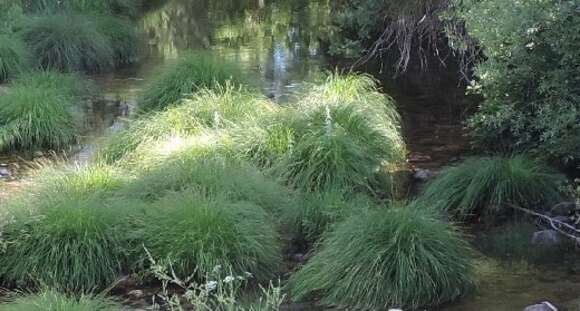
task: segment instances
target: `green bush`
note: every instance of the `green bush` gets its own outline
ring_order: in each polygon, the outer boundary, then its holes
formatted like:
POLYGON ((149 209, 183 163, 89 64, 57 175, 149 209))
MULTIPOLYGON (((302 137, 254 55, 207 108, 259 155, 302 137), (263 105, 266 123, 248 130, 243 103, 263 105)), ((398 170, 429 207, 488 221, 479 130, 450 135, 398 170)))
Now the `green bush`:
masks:
POLYGON ((79 129, 71 112, 72 108, 71 97, 54 90, 24 86, 16 86, 9 89, 6 94, 0 96, 0 150, 29 150, 45 148, 54 149, 62 149, 77 141, 79 129))
POLYGON ((110 16, 99 16, 97 19, 97 25, 100 33, 107 37, 113 49, 114 62, 116 67, 119 67, 134 63, 139 59, 139 49, 142 48, 141 44, 141 40, 134 24, 129 20, 127 20, 110 16))
POLYGON ((203 88, 213 88, 219 85, 224 85, 228 82, 234 85, 244 84, 246 80, 242 73, 241 69, 236 65, 208 54, 203 53, 201 54, 190 54, 182 57, 175 63, 165 68, 146 86, 139 102, 141 111, 148 112, 156 110, 160 110, 175 104, 188 95, 194 93, 203 88))
POLYGON ((156 143, 157 140, 174 136, 184 136, 201 133, 208 129, 219 129, 229 127, 236 123, 269 114, 274 108, 273 104, 252 92, 227 86, 223 87, 219 86, 213 90, 203 89, 195 96, 185 101, 180 105, 134 120, 129 124, 128 128, 113 135, 105 142, 100 151, 99 158, 109 162, 115 162, 144 143, 156 143))
POLYGON ((3 311, 116 311, 121 310, 121 306, 107 299, 96 297, 83 296, 79 298, 74 298, 52 291, 46 291, 39 294, 16 297, 6 304, 0 304, 0 310, 3 311))
POLYGON ((271 168, 291 186, 306 191, 318 191, 342 189, 351 190, 357 188, 373 192, 373 178, 381 165, 399 165, 404 162, 405 150, 399 127, 399 116, 390 98, 380 93, 377 88, 376 81, 367 76, 354 75, 342 76, 334 74, 330 76, 325 84, 313 87, 301 100, 295 110, 282 114, 289 119, 280 123, 278 117, 261 128, 250 127, 250 131, 236 135, 242 153, 260 164, 276 162, 271 168))
POLYGON ((438 176, 428 183, 419 200, 423 204, 446 212, 459 219, 482 216, 489 217, 513 214, 514 210, 506 205, 514 205, 531 209, 548 206, 559 201, 560 197, 559 189, 564 178, 555 171, 541 163, 522 156, 498 157, 471 158, 456 166, 446 168, 441 171, 438 176))
POLYGON ((0 227, 4 246, 0 253, 0 277, 6 285, 28 286, 41 285, 72 293, 88 293, 101 290, 112 284, 129 266, 130 234, 127 230, 127 207, 109 207, 98 201, 62 200, 61 202, 31 211, 20 210, 12 213, 13 219, 0 227))
POLYGON ((12 78, 17 74, 28 68, 30 64, 30 58, 24 43, 17 37, 10 35, 4 35, 0 33, 0 83, 4 82, 12 78))
POLYGON ((468 33, 483 49, 484 58, 476 65, 474 91, 485 98, 468 123, 476 145, 484 149, 497 149, 522 151, 531 151, 539 156, 554 160, 580 160, 580 46, 580 17, 576 0, 559 1, 532 0, 528 1, 492 0, 472 0, 468 1, 455 1, 459 8, 456 13, 463 20, 468 33))
POLYGON ((99 32, 92 18, 86 16, 73 14, 56 14, 39 16, 27 19, 19 33, 30 49, 35 60, 40 68, 69 72, 77 71, 96 72, 107 70, 112 68, 114 64, 114 51, 108 38, 99 32))
POLYGON ((144 245, 153 257, 168 260, 177 275, 182 278, 192 275, 201 278, 210 273, 218 266, 234 275, 243 275, 251 272, 259 281, 270 278, 280 262, 279 236, 275 231, 271 217, 261 208, 249 202, 240 201, 234 202, 217 195, 206 194, 196 190, 187 190, 182 192, 169 195, 147 208, 143 217, 144 245))
POLYGON ((291 294, 295 300, 303 300, 311 295, 320 299, 321 304, 357 310, 373 310, 393 308, 414 308, 435 306, 456 299, 466 292, 472 285, 472 253, 468 244, 453 226, 438 219, 425 211, 411 207, 391 207, 359 213, 350 217, 325 236, 324 240, 314 255, 290 280, 291 294))

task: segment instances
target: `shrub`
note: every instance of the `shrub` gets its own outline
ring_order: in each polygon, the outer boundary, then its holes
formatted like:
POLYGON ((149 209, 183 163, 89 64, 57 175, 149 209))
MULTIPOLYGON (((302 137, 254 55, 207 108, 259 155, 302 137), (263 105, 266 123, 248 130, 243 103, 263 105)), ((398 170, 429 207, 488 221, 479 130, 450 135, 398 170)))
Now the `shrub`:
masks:
POLYGON ((280 261, 280 248, 278 242, 279 237, 274 228, 272 219, 263 209, 249 202, 235 202, 216 195, 208 195, 198 191, 186 190, 187 191, 166 196, 145 211, 144 220, 144 244, 153 257, 169 260, 178 276, 182 278, 192 275, 202 278, 213 270, 217 265, 236 276, 249 272, 262 280, 269 278, 280 261))
POLYGON ((69 72, 79 71, 96 72, 107 70, 112 68, 114 64, 114 51, 108 38, 99 32, 93 20, 85 16, 73 14, 57 14, 40 16, 28 19, 21 29, 20 34, 30 49, 40 68, 69 72))
POLYGON ((30 87, 16 86, 0 97, 0 150, 30 150, 44 148, 61 149, 77 141, 79 130, 72 113, 70 97, 52 90, 30 87))
POLYGON ((244 201, 251 202, 275 214, 290 217, 295 205, 291 192, 263 174, 256 168, 235 158, 231 151, 224 147, 214 145, 204 146, 197 144, 192 144, 165 157, 146 159, 147 163, 140 162, 130 167, 136 171, 136 179, 121 191, 121 195, 131 198, 136 198, 144 200, 154 200, 175 191, 181 191, 190 187, 201 189, 206 193, 213 195, 221 195, 235 201, 244 201))
POLYGON ((280 176, 290 185, 298 189, 315 192, 331 189, 343 189, 350 190, 357 188, 373 192, 373 178, 381 165, 399 165, 404 162, 404 146, 399 127, 399 117, 391 100, 378 92, 375 81, 369 77, 351 75, 347 76, 331 75, 325 84, 314 87, 300 102, 294 113, 298 115, 279 125, 273 124, 264 128, 265 132, 255 131, 256 135, 240 135, 241 140, 247 139, 255 145, 240 144, 244 147, 241 153, 249 155, 260 163, 277 162, 273 167, 274 172, 280 176))
POLYGON ((75 298, 58 293, 54 291, 45 291, 39 294, 16 297, 6 304, 0 305, 0 310, 5 311, 118 311, 122 307, 109 300, 98 297, 83 296, 79 298, 75 298))
POLYGON ((459 219, 481 216, 490 217, 513 212, 511 208, 506 209, 506 205, 513 205, 532 209, 553 203, 557 203, 560 198, 559 188, 563 179, 559 174, 550 168, 538 162, 522 156, 474 158, 465 161, 457 166, 447 168, 441 171, 437 177, 428 183, 419 200, 424 204, 446 212, 459 219))
POLYGON ((580 86, 577 82, 580 78, 580 19, 577 2, 573 0, 559 1, 544 1, 540 0, 526 1, 493 0, 471 1, 454 1, 459 8, 456 13, 462 20, 468 33, 483 49, 484 58, 476 65, 474 91, 484 97, 484 101, 467 123, 477 146, 486 149, 499 149, 514 151, 532 151, 539 156, 554 160, 580 160, 580 86))
POLYGON ((199 133, 207 129, 218 129, 228 127, 236 123, 263 115, 267 115, 274 108, 272 104, 258 95, 243 89, 237 89, 230 86, 224 86, 213 90, 203 89, 194 97, 187 100, 182 104, 157 113, 134 120, 130 123, 127 129, 113 135, 104 145, 101 149, 99 157, 108 162, 116 161, 137 148, 141 144, 154 142, 159 139, 175 136, 185 136, 199 133))
POLYGON ((6 283, 19 286, 44 285, 66 292, 77 293, 87 293, 106 288, 128 268, 130 234, 126 230, 127 217, 125 215, 126 209, 108 207, 97 201, 63 200, 58 204, 50 205, 30 213, 22 211, 14 213, 13 220, 5 224, 0 229, 5 246, 0 253, 0 278, 6 283))
POLYGON ((17 37, 9 35, 2 35, 0 32, 0 83, 4 82, 26 69, 29 65, 30 61, 27 49, 22 41, 17 37))
POLYGON ((131 21, 119 18, 108 16, 99 16, 97 19, 97 25, 100 33, 107 37, 113 49, 113 54, 115 66, 119 67, 133 63, 137 61, 139 57, 139 52, 141 39, 135 28, 135 26, 131 21))
POLYGON ((182 57, 172 65, 165 68, 158 74, 156 79, 153 80, 146 86, 139 102, 141 111, 146 112, 163 109, 176 103, 190 94, 194 93, 203 88, 213 88, 218 85, 225 85, 228 81, 234 85, 244 84, 245 80, 240 69, 234 64, 207 54, 191 54, 182 57))
POLYGON ((390 207, 361 213, 351 216, 327 235, 310 261, 290 278, 290 288, 294 299, 301 300, 312 294, 319 298, 321 303, 350 309, 363 310, 387 309, 392 307, 403 308, 413 308, 433 306, 456 299, 472 286, 472 274, 471 251, 467 243, 453 226, 440 221, 424 211, 411 207, 404 208, 390 207))

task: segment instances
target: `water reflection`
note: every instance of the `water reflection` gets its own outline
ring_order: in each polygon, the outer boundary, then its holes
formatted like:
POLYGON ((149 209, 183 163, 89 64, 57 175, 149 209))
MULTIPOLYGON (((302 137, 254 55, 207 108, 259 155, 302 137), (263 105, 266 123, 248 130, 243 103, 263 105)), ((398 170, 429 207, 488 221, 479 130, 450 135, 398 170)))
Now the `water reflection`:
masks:
POLYGON ((312 1, 306 0, 279 1, 263 0, 224 0, 220 1, 204 0, 171 0, 159 9, 145 15, 142 22, 149 44, 149 54, 151 61, 177 58, 181 52, 199 49, 211 49, 223 57, 239 64, 246 70, 257 74, 267 95, 280 100, 290 93, 297 83, 315 77, 326 68, 326 62, 321 52, 319 37, 329 18, 329 0, 312 1))

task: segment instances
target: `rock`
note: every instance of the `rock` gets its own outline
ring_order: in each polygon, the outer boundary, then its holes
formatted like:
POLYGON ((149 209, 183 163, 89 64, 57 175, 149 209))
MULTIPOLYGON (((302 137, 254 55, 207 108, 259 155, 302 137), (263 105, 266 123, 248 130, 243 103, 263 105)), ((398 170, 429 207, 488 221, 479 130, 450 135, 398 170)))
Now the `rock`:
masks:
POLYGON ((537 245, 549 245, 547 246, 555 245, 559 244, 561 242, 561 238, 559 234, 559 233, 554 230, 541 230, 543 231, 538 231, 534 233, 532 238, 531 243, 537 245))
POLYGON ((143 291, 141 290, 133 290, 127 293, 128 296, 134 299, 139 299, 144 297, 145 295, 143 291))
POLYGON ((5 167, 0 167, 0 178, 11 177, 12 175, 12 173, 9 168, 5 167))
POLYGON ((433 175, 432 171, 428 169, 417 169, 413 175, 414 179, 421 181, 426 181, 432 177, 433 175))
POLYGON ((546 301, 541 303, 529 306, 524 309, 524 311, 558 311, 558 310, 554 305, 549 302, 546 301))

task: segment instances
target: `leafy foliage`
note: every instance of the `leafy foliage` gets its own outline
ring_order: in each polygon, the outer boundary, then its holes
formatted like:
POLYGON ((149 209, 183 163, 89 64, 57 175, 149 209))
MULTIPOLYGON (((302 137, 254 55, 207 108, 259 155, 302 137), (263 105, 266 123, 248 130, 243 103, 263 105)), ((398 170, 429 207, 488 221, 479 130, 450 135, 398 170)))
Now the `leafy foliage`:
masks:
POLYGON ((477 64, 474 90, 485 98, 477 112, 469 121, 475 143, 482 148, 500 148, 506 150, 529 150, 542 157, 567 161, 578 159, 580 155, 580 47, 580 20, 578 3, 574 1, 555 1, 537 0, 529 1, 486 0, 482 1, 462 1, 456 5, 462 8, 457 14, 464 20, 467 31, 484 49, 485 59, 477 64))
POLYGON ((372 310, 394 308, 413 308, 433 306, 456 299, 472 286, 472 253, 467 243, 453 226, 437 219, 425 211, 411 207, 391 207, 364 212, 351 216, 326 235, 315 255, 290 279, 290 287, 293 299, 302 300, 311 295, 319 297, 322 304, 357 310, 372 310))
POLYGON ((507 157, 471 158, 458 165, 442 170, 436 178, 429 182, 419 199, 422 204, 444 211, 460 219, 465 219, 470 217, 507 215, 512 214, 513 210, 505 205, 512 204, 520 207, 531 208, 537 208, 547 204, 557 203, 560 197, 559 188, 564 178, 552 169, 541 163, 522 156, 507 157))

